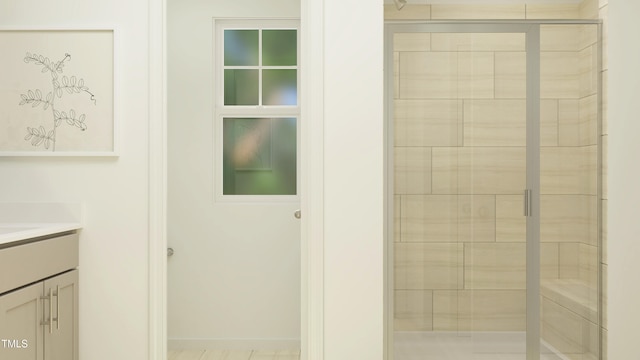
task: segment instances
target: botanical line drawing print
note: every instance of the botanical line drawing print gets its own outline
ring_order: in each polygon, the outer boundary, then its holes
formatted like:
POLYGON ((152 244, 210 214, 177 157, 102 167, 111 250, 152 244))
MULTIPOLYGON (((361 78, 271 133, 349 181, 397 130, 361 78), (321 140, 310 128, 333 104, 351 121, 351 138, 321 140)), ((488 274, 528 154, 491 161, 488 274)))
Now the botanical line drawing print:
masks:
POLYGON ((51 61, 48 57, 27 52, 23 60, 27 64, 31 63, 41 68, 43 74, 50 73, 52 89, 45 95, 42 89, 28 90, 26 94, 21 94, 20 106, 30 105, 34 108, 41 107, 43 111, 51 110, 52 127, 48 129, 43 126, 35 127, 27 127, 27 134, 23 140, 30 141, 33 146, 43 146, 48 150, 55 151, 56 145, 56 135, 58 127, 65 123, 83 131, 87 130, 86 119, 86 114, 78 114, 74 108, 64 111, 59 103, 65 94, 69 95, 85 93, 96 106, 97 101, 95 96, 84 83, 84 79, 73 76, 69 77, 63 74, 65 66, 71 59, 71 55, 67 52, 61 61, 51 61))

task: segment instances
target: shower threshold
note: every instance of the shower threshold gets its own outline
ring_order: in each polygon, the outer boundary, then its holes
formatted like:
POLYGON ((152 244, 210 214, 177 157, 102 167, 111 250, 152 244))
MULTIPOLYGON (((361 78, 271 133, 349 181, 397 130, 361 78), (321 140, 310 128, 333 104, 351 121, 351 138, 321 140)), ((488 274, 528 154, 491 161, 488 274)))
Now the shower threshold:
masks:
MULTIPOLYGON (((394 360, 526 360, 526 335, 525 331, 499 332, 421 332, 395 331, 394 336, 394 360)), ((561 355, 550 346, 542 341, 540 352, 540 360, 570 360, 567 356, 561 355)))

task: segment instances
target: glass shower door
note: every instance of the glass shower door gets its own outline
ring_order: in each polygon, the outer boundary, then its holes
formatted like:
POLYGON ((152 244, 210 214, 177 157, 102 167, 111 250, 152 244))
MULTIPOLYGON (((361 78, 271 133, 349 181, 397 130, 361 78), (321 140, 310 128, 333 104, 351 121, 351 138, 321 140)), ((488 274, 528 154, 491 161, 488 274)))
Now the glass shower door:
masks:
MULTIPOLYGON (((389 76, 390 159, 392 166, 393 228, 390 264, 393 275, 388 280, 393 285, 392 308, 394 360, 501 359, 527 360, 526 332, 527 325, 527 219, 524 215, 524 189, 529 189, 527 178, 527 107, 527 48, 527 26, 462 24, 431 24, 425 25, 392 25, 387 44, 392 44, 393 76, 389 76)), ((534 340, 538 343, 538 335, 533 331, 534 340)))
POLYGON ((598 174, 602 134, 599 105, 600 63, 599 24, 541 24, 540 29, 540 214, 540 334, 543 359, 600 359, 600 295, 599 269, 606 266, 606 260, 601 258, 599 228, 601 202, 606 200, 598 174))

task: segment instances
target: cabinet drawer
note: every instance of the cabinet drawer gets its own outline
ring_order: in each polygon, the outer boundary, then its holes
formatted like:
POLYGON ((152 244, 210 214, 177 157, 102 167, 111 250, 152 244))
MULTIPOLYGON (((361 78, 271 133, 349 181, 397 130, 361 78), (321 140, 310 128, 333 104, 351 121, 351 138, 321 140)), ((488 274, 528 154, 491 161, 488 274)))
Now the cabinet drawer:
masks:
POLYGON ((69 234, 2 249, 0 249, 0 294, 25 285, 60 273, 78 266, 78 234, 69 234))

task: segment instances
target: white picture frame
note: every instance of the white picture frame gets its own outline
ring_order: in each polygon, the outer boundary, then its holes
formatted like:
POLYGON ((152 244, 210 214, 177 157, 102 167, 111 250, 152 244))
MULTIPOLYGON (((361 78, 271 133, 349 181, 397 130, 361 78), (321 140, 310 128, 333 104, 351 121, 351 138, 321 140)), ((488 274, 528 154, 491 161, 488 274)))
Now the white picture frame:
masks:
POLYGON ((0 156, 119 156, 118 140, 117 83, 117 32, 114 27, 94 28, 0 29, 0 45, 3 55, 0 59, 0 68, 4 69, 0 82, 0 156))

